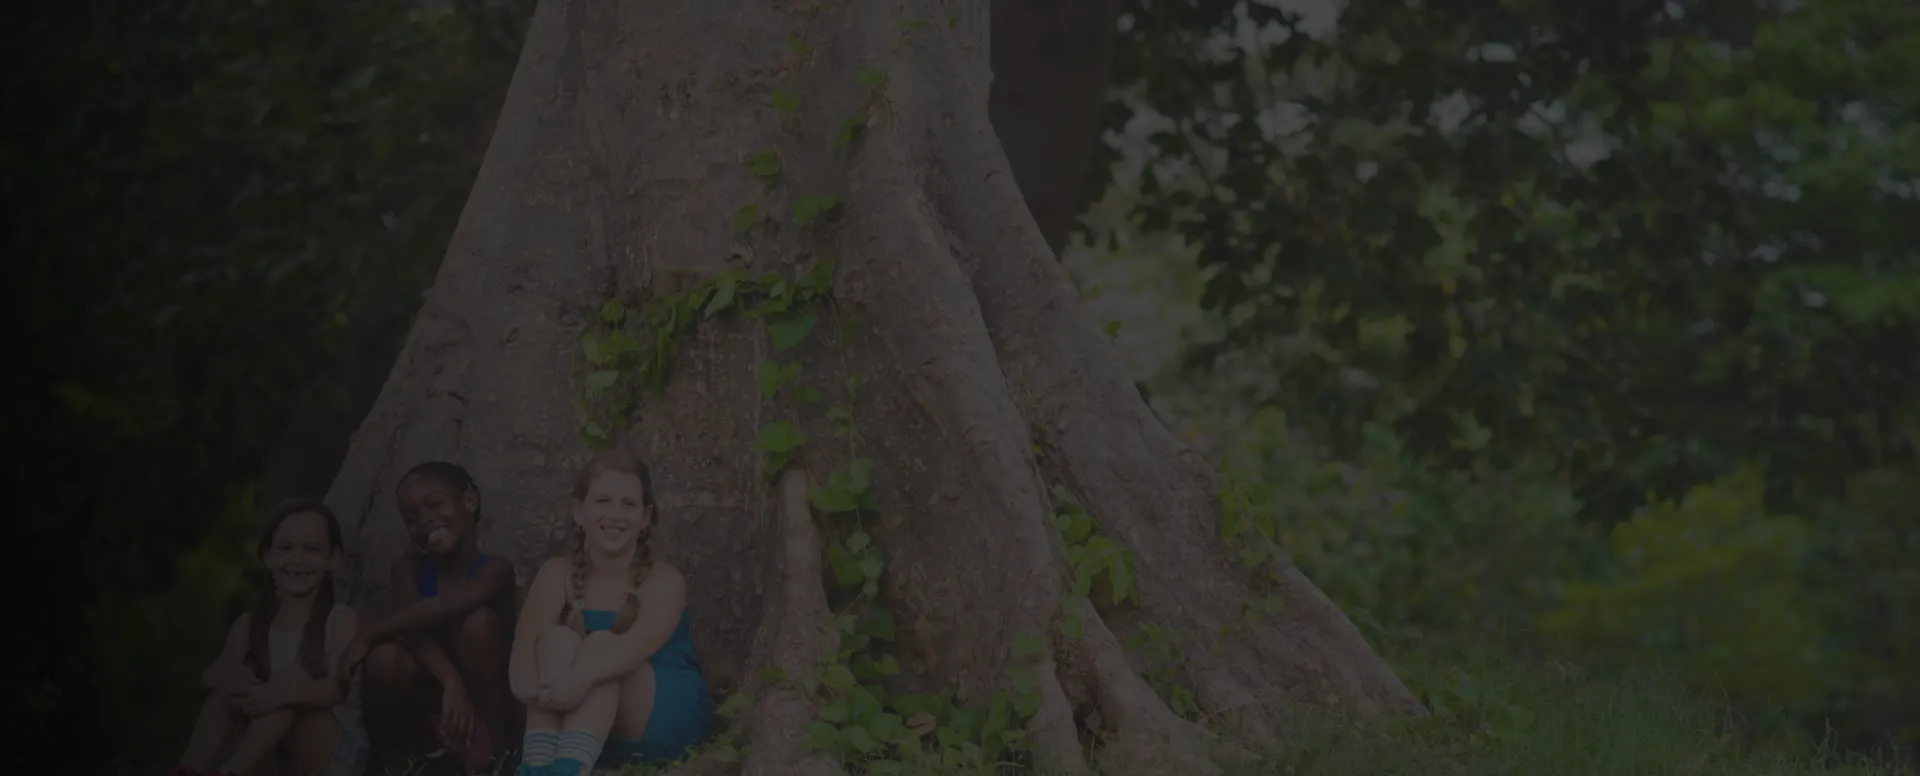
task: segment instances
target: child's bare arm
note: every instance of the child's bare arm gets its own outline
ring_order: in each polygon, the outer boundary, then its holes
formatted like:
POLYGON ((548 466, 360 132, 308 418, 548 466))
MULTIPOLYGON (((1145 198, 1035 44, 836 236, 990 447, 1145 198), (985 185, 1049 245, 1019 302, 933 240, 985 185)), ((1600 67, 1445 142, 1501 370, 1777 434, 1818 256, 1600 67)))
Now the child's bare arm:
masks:
POLYGON ((565 579, 570 573, 567 560, 553 559, 543 564, 530 584, 526 602, 516 622, 514 639, 510 654, 508 676, 511 694, 525 702, 538 692, 541 682, 537 662, 538 640, 545 630, 557 624, 565 602, 565 579))
POLYGON ((429 635, 421 634, 411 634, 403 638, 423 670, 437 681, 444 688, 459 688, 464 691, 464 680, 443 644, 429 635))
POLYGON ((395 564, 392 584, 396 607, 389 615, 364 627, 362 641, 374 644, 451 621, 485 605, 513 588, 515 580, 511 565, 497 559, 488 559, 471 580, 452 586, 431 598, 421 599, 415 587, 417 567, 404 560, 395 564))
POLYGON ((231 626, 220 654, 202 676, 204 686, 211 691, 224 694, 233 694, 258 682, 257 678, 244 663, 248 645, 248 633, 251 614, 242 614, 231 626))

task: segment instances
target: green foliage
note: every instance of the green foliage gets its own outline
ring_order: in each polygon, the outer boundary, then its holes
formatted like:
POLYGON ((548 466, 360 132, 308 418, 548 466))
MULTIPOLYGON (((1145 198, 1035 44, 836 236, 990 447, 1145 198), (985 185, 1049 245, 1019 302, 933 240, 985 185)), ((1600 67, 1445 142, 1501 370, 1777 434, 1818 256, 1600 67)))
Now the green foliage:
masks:
POLYGON ((1789 4, 1732 3, 1697 9, 1654 3, 1600 13, 1564 3, 1345 6, 1328 30, 1272 6, 1203 1, 1172 8, 1128 3, 1137 24, 1124 25, 1110 128, 1139 117, 1150 155, 1115 180, 1140 197, 1130 231, 1178 234, 1208 273, 1202 305, 1217 315, 1191 357, 1196 369, 1250 357, 1286 379, 1254 382, 1249 401, 1300 410, 1303 429, 1346 458, 1365 445, 1369 425, 1389 422, 1414 454, 1456 467, 1542 460, 1566 475, 1594 517, 1623 517, 1650 492, 1677 492, 1750 461, 1763 466, 1778 493, 1799 482, 1833 491, 1853 470, 1915 457, 1915 435, 1891 432, 1916 411, 1915 310, 1920 308, 1920 261, 1903 229, 1920 211, 1908 184, 1920 171, 1914 79, 1881 77, 1914 65, 1920 9, 1891 0, 1820 0, 1789 4))
POLYGON ((1054 523, 1075 580, 1070 595, 1079 598, 1103 599, 1116 606, 1135 600, 1133 561, 1130 551, 1099 533, 1097 520, 1062 486, 1056 484, 1051 491, 1058 511, 1054 523))
POLYGON ((1920 8, 1886 0, 1815 0, 1801 3, 1653 4, 1607 10, 1548 3, 1351 5, 1316 20, 1260 3, 1127 4, 1108 127, 1119 131, 1112 176, 1091 188, 1137 204, 1124 221, 1088 229, 1111 246, 1166 238, 1199 262, 1203 316, 1189 351, 1188 376, 1229 383, 1236 404, 1287 410, 1289 444, 1246 460, 1271 429, 1236 433, 1223 495, 1223 534, 1254 570, 1280 546, 1372 632, 1525 621, 1556 603, 1560 579, 1569 600, 1549 622, 1589 650, 1679 663, 1696 685, 1722 688, 1754 707, 1797 706, 1811 725, 1845 724, 1850 742, 1920 741, 1916 675, 1890 656, 1919 637, 1906 617, 1920 584, 1895 561, 1915 539, 1886 495, 1916 471, 1920 385, 1920 260, 1904 227, 1920 215, 1916 80, 1888 76, 1920 65, 1920 8), (1601 528, 1634 515, 1655 494, 1686 493, 1716 482, 1678 505, 1653 506, 1609 546, 1592 547, 1574 517, 1601 528))
MULTIPOLYGON (((0 191, 11 219, 5 252, 20 265, 6 299, 16 340, 7 436, 30 448, 7 482, 15 527, 47 556, 75 559, 58 570, 60 604, 40 607, 41 627, 64 638, 22 641, 4 686, 21 690, 3 721, 12 739, 31 745, 77 729, 114 730, 100 744, 58 754, 74 772, 95 772, 95 758, 150 772, 175 755, 202 699, 196 679, 217 646, 190 628, 213 622, 215 638, 243 602, 221 581, 202 575, 204 565, 248 566, 251 547, 228 539, 254 531, 253 514, 236 494, 259 480, 299 402, 331 411, 350 405, 347 378, 330 367, 349 344, 378 351, 402 333, 445 249, 497 113, 533 4, 524 0, 452 0, 433 4, 367 3, 301 9, 249 0, 99 6, 52 4, 10 26, 9 48, 27 64, 6 72, 0 191), (144 647, 131 663, 124 648, 144 647)), ((45 569, 28 563, 5 581, 7 589, 38 591, 45 569)))
POLYGON ((1261 774, 1366 774, 1469 776, 1485 774, 1580 774, 1584 776, 1687 773, 1708 776, 1890 776, 1913 773, 1884 763, 1839 755, 1828 742, 1799 737, 1775 737, 1757 745, 1743 744, 1730 709, 1694 695, 1667 673, 1596 671, 1511 653, 1507 647, 1460 639, 1436 640, 1428 637, 1419 644, 1386 644, 1390 663, 1433 713, 1400 722, 1380 736, 1363 736, 1343 731, 1302 737, 1280 757, 1251 772, 1261 774))
MULTIPOLYGON (((1559 578, 1576 570, 1589 540, 1574 518, 1578 506, 1559 481, 1531 467, 1445 471, 1412 460, 1389 432, 1377 428, 1359 460, 1348 462, 1327 459, 1293 431, 1279 411, 1264 409, 1242 424, 1233 448, 1224 452, 1222 536, 1256 574, 1275 553, 1284 552, 1356 621, 1377 633, 1416 627, 1442 629, 1518 626, 1553 602, 1559 578)), ((1286 602, 1275 600, 1263 603, 1271 611, 1286 602)))
POLYGON ((1767 513, 1758 472, 1749 469, 1691 491, 1679 503, 1660 503, 1613 530, 1613 557, 1620 568, 1605 581, 1570 586, 1564 607, 1540 619, 1544 633, 1594 646, 1678 661, 1685 675, 1736 701, 1804 705, 1820 699, 1836 685, 1823 649, 1825 630, 1804 573, 1809 530, 1801 520, 1767 513))

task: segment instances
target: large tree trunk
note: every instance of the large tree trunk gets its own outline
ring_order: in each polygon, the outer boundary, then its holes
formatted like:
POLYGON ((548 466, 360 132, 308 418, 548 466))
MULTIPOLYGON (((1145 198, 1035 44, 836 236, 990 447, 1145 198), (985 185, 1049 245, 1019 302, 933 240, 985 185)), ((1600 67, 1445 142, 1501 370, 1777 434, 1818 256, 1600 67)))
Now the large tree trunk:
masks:
MULTIPOLYGON (((1271 570, 1285 602, 1280 614, 1255 622, 1242 615, 1256 582, 1221 545, 1211 469, 1152 418, 1034 225, 988 119, 987 0, 768 5, 545 1, 539 6, 497 130, 443 266, 402 355, 327 498, 350 523, 357 597, 377 592, 402 540, 391 496, 402 470, 420 460, 444 458, 468 464, 485 490, 484 542, 529 573, 564 534, 567 486, 588 452, 578 439, 579 343, 593 312, 607 298, 660 299, 734 267, 793 276, 823 257, 839 262, 832 290, 841 314, 859 321, 840 350, 825 330, 797 349, 808 383, 854 410, 882 509, 871 533, 889 558, 879 597, 898 615, 902 688, 957 687, 962 698, 981 699, 1001 684, 1016 634, 1049 634, 1054 650, 1037 658, 1039 707, 1027 723, 1039 764, 1084 772, 1094 740, 1101 760, 1125 773, 1199 772, 1245 752, 1169 711, 1120 644, 1149 623, 1173 632, 1200 707, 1260 748, 1317 719, 1360 719, 1418 707, 1336 607, 1284 561, 1271 570), (1057 481, 1080 496, 1105 533, 1135 554, 1137 605, 1084 612, 1082 637, 1053 628, 1070 582, 1047 489, 1057 481), (785 217, 797 195, 838 196, 837 218, 802 228, 785 217), (747 171, 747 156, 778 148, 784 168, 771 186, 747 171), (777 215, 743 238, 732 226, 746 204, 777 215), (844 118, 862 114, 868 126, 860 141, 836 148, 844 118), (889 76, 876 98, 855 73, 871 64, 889 76), (795 117, 776 116, 774 90, 802 97, 795 117), (855 398, 841 387, 850 373, 864 381, 855 398)), ((766 419, 798 415, 812 440, 834 439, 819 412, 762 400, 753 371, 769 353, 761 323, 724 315, 702 323, 682 349, 663 395, 645 399, 631 439, 654 468, 665 521, 655 551, 687 573, 697 645, 718 686, 756 686, 766 665, 797 678, 812 674, 829 601, 821 574, 822 524, 805 507, 800 468, 772 486, 752 445, 766 419)), ((800 763, 832 771, 795 740, 813 706, 800 690, 763 687, 745 721, 753 749, 745 770, 776 773, 800 763)), ((802 463, 817 476, 851 457, 838 443, 807 447, 802 463)))

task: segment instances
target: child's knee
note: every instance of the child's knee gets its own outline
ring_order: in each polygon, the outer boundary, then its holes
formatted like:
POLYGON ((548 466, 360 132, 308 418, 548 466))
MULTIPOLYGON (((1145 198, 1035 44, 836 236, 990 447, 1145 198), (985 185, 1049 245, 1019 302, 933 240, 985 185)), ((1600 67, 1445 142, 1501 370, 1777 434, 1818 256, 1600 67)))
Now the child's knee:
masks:
POLYGON ((460 622, 457 637, 467 648, 493 649, 505 643, 510 632, 510 624, 494 609, 484 607, 475 610, 464 617, 460 622))
POLYGON ((419 667, 411 652, 403 645, 395 642, 387 642, 372 648, 367 654, 364 664, 364 676, 367 681, 385 685, 399 684, 413 681, 418 677, 419 667))
POLYGON ((609 645, 615 642, 616 638, 615 634, 610 631, 598 631, 587 636, 582 640, 579 649, 580 654, 590 654, 606 648, 609 645))
POLYGON ((544 668, 551 665, 570 665, 578 651, 582 641, 580 636, 572 630, 563 626, 555 625, 541 634, 535 647, 537 661, 544 668))
POLYGON ((644 690, 650 700, 656 677, 654 670, 650 662, 642 662, 640 666, 630 673, 620 678, 619 683, 624 697, 629 696, 638 691, 644 690))

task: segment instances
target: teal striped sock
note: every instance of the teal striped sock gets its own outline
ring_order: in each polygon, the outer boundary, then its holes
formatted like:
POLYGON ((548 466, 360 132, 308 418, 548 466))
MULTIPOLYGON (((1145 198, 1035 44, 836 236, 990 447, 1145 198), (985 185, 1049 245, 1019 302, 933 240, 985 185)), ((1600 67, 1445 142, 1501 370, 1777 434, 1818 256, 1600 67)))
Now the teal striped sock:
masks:
POLYGON ((521 762, 536 766, 549 764, 556 758, 561 736, 557 731, 529 730, 525 735, 521 762))
POLYGON ((558 748, 555 756, 557 760, 572 760, 590 768, 598 759, 603 746, 601 738, 589 732, 580 730, 569 730, 560 734, 558 748))

